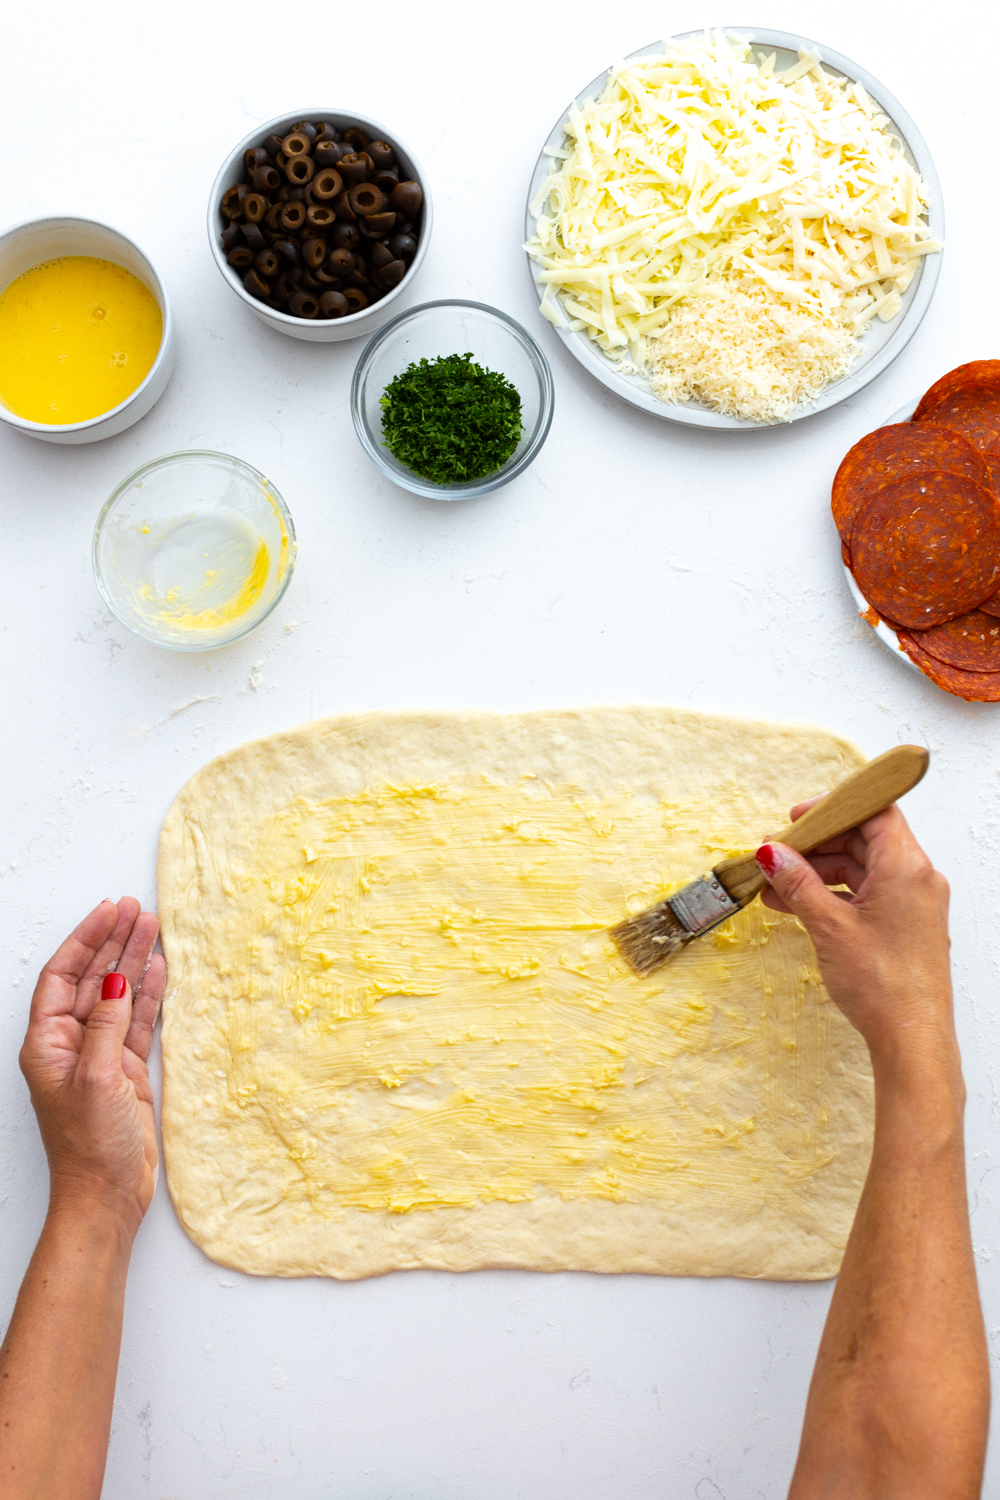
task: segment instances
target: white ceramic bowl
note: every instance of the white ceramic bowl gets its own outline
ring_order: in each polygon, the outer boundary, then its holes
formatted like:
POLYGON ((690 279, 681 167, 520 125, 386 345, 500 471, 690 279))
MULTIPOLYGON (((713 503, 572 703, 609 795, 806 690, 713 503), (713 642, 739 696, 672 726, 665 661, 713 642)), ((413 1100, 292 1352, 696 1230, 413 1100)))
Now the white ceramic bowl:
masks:
POLYGON ((338 342, 370 334, 384 325, 399 310, 394 304, 400 295, 409 292, 427 251, 433 223, 433 210, 426 176, 410 149, 395 135, 378 122, 355 112, 339 112, 326 109, 301 109, 260 124, 237 145, 224 162, 213 184, 208 205, 208 237, 215 262, 228 285, 261 321, 283 333, 307 341, 338 342), (388 142, 408 177, 419 182, 424 192, 418 249, 402 281, 374 305, 339 319, 304 319, 273 309, 247 292, 238 273, 227 264, 220 237, 225 226, 220 207, 223 194, 232 184, 244 179, 244 153, 250 146, 261 145, 269 134, 285 135, 297 121, 328 122, 340 131, 356 124, 374 139, 388 142))
POLYGON ((159 349, 153 364, 142 383, 119 405, 86 421, 68 424, 46 424, 19 417, 0 402, 0 419, 13 428, 47 442, 80 445, 115 435, 133 425, 151 409, 166 387, 173 365, 174 347, 172 318, 167 293, 151 262, 129 238, 109 226, 93 220, 70 217, 51 217, 21 223, 0 234, 0 291, 25 272, 44 261, 64 256, 88 256, 108 260, 125 268, 145 285, 160 306, 163 327, 159 349))
MULTIPOLYGON (((818 50, 823 67, 829 72, 861 83, 900 139, 906 159, 916 168, 929 190, 930 204, 927 219, 932 238, 944 239, 944 216, 940 186, 931 156, 916 126, 895 98, 858 64, 820 44, 789 33, 760 27, 726 27, 728 33, 746 38, 758 58, 775 52, 779 71, 796 64, 800 46, 818 50)), ((863 332, 861 355, 847 375, 825 387, 815 402, 797 407, 790 420, 795 421, 832 407, 861 390, 896 358, 916 331, 930 303, 940 271, 941 254, 922 256, 921 267, 903 296, 901 312, 887 324, 874 319, 863 332)), ((625 375, 586 333, 568 328, 555 330, 572 356, 599 382, 627 402, 663 419, 697 427, 736 430, 771 431, 788 423, 766 424, 725 415, 698 403, 663 403, 653 394, 649 380, 640 375, 625 375)), ((525 222, 527 239, 534 233, 535 221, 529 207, 549 174, 554 159, 549 153, 564 145, 568 108, 553 128, 537 160, 529 186, 525 222)), ((600 95, 611 70, 605 70, 580 91, 573 103, 579 105, 600 95)), ((626 56, 625 63, 662 53, 665 43, 658 40, 626 56)), ((538 263, 528 257, 528 264, 539 300, 544 292, 538 263)), ((674 37, 673 41, 688 41, 704 35, 704 28, 674 37)))

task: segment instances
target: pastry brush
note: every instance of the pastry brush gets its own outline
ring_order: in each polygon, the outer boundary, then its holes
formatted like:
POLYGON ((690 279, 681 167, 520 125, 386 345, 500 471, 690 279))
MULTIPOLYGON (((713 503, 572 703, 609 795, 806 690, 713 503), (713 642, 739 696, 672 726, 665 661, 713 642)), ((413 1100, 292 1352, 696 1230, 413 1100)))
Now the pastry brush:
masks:
MULTIPOLYGON (((610 934, 628 965, 642 977, 670 960, 685 944, 704 934, 749 904, 767 884, 751 852, 727 858, 706 874, 641 913, 610 929, 610 934)), ((784 830, 760 842, 779 842, 806 855, 827 841, 845 833, 888 807, 921 780, 929 763, 929 752, 920 746, 904 745, 888 750, 851 775, 784 830)))

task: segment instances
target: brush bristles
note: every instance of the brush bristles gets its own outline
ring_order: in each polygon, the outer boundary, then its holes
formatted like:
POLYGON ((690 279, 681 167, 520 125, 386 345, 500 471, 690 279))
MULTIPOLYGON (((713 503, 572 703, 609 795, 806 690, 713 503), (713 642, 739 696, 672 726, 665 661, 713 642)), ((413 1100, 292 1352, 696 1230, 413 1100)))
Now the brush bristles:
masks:
POLYGON ((610 935, 625 960, 637 975, 645 976, 670 960, 693 937, 677 919, 667 899, 609 930, 610 935))

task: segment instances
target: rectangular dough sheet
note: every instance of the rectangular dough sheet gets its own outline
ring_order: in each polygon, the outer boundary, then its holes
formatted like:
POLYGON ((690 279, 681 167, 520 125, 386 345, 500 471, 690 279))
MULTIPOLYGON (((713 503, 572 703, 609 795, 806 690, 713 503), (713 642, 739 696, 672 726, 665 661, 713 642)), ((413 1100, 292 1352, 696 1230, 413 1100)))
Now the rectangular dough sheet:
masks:
POLYGON ((163 1025, 165 1162, 172 1199, 189 1236, 217 1262, 256 1274, 358 1278, 402 1268, 522 1267, 817 1280, 837 1273, 871 1153, 872 1085, 865 1046, 823 991, 810 944, 799 924, 755 904, 645 980, 629 973, 607 936, 607 927, 783 825, 791 802, 823 791, 863 762, 855 747, 820 730, 651 707, 524 713, 372 713, 327 719, 241 746, 206 765, 181 791, 162 828, 159 858, 160 913, 170 978, 163 1025))

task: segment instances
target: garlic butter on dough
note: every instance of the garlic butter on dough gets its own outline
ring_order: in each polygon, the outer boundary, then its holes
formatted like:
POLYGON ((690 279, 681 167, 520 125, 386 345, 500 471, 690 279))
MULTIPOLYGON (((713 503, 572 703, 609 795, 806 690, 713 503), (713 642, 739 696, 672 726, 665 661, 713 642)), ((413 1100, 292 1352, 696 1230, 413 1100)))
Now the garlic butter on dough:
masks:
POLYGON ((755 904, 645 980, 629 973, 607 936, 608 926, 785 823, 789 802, 823 790, 863 762, 854 747, 821 731, 653 707, 514 714, 368 714, 329 719, 244 745, 205 766, 180 793, 163 826, 159 860, 160 908, 170 981, 163 1025, 165 1162, 173 1201, 188 1233, 215 1260, 251 1273, 357 1278, 405 1267, 578 1269, 801 1279, 837 1272, 870 1156, 873 1096, 865 1046, 823 991, 809 942, 797 923, 755 904))

